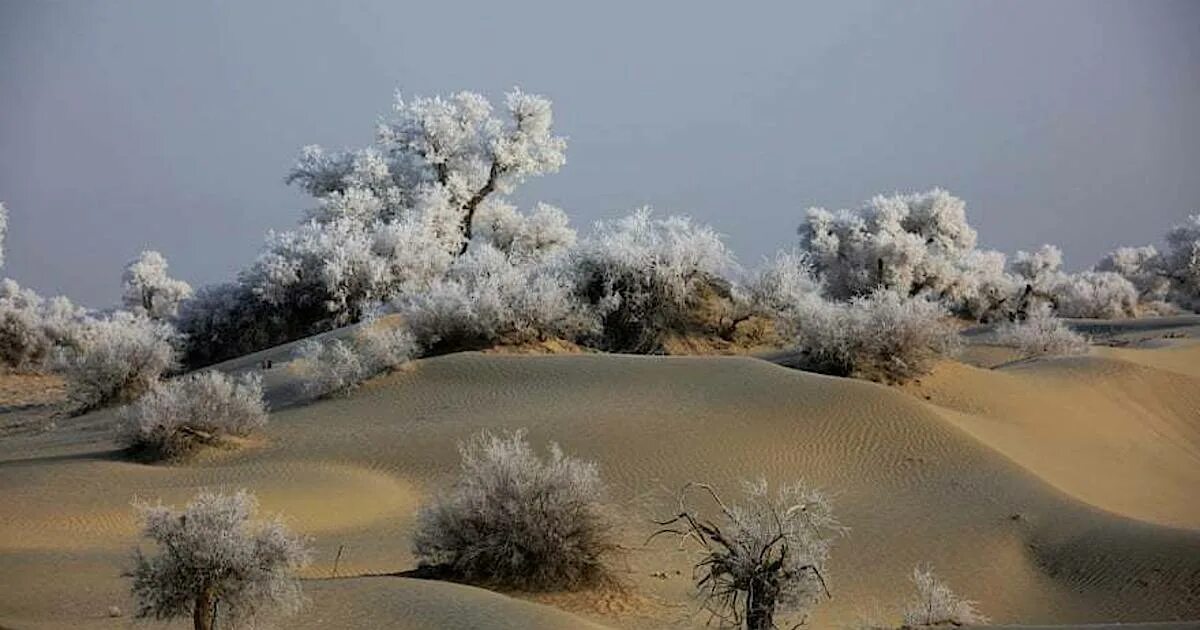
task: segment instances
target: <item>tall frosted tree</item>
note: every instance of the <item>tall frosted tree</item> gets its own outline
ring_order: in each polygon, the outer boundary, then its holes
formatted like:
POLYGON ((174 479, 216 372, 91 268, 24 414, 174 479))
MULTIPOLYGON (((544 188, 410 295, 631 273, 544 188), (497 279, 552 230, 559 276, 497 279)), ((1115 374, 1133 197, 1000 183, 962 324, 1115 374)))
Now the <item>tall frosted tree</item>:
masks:
POLYGON ((360 151, 329 153, 316 146, 307 147, 289 178, 321 201, 319 206, 309 217, 321 223, 351 217, 360 221, 395 220, 419 210, 441 238, 461 255, 471 241, 476 213, 484 202, 495 195, 506 195, 529 177, 557 171, 565 162, 566 139, 553 134, 552 106, 550 100, 515 89, 505 96, 506 118, 496 117, 492 105, 480 94, 464 91, 446 97, 397 98, 394 118, 379 127, 375 146, 360 151))
POLYGON ((143 251, 138 258, 127 265, 123 274, 123 303, 126 308, 136 313, 144 314, 153 319, 170 319, 177 315, 180 303, 191 296, 193 292, 192 287, 186 282, 168 277, 168 264, 164 256, 156 251, 143 251))

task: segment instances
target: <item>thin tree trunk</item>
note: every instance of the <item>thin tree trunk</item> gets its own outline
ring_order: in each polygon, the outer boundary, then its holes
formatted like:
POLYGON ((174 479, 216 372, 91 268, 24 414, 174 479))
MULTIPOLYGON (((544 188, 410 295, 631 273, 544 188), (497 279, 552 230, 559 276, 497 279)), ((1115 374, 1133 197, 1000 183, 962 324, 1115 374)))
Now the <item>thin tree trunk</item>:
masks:
POLYGON ((212 589, 206 586, 197 596, 195 601, 193 614, 194 630, 213 630, 215 622, 216 599, 212 589))
POLYGON ((775 626, 773 619, 775 608, 774 591, 764 584, 753 585, 747 596, 746 625, 747 630, 773 630, 775 626))
POLYGON ((461 231, 463 238, 458 254, 460 256, 466 252, 472 237, 473 221, 477 207, 486 197, 494 191, 500 172, 498 162, 494 160, 490 168, 488 180, 480 190, 468 200, 463 209, 464 213, 462 220, 461 231))

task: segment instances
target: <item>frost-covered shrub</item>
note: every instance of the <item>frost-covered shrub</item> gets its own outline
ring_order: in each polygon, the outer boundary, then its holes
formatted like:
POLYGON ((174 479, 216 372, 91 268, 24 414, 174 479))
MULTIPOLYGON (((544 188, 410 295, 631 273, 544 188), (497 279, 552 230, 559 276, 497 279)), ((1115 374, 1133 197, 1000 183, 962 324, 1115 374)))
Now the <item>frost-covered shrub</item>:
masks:
POLYGON ((185 456, 201 445, 218 443, 227 436, 245 436, 266 423, 267 414, 263 396, 261 375, 250 373, 234 378, 219 372, 210 370, 186 375, 164 382, 156 383, 142 396, 122 411, 118 438, 128 448, 149 460, 169 460, 185 456))
POLYGON ((1097 318, 1106 319, 1137 316, 1138 290, 1130 281, 1115 273, 1090 271, 1070 275, 1053 289, 1057 314, 1062 317, 1097 318))
POLYGON ((127 265, 122 278, 123 292, 122 298, 125 308, 132 312, 148 316, 153 319, 173 319, 177 314, 180 303, 190 297, 193 292, 191 286, 186 282, 168 277, 167 271, 168 265, 162 254, 156 251, 144 251, 138 258, 127 265))
POLYGON ((948 320, 949 314, 941 304, 919 297, 905 297, 891 291, 878 290, 868 295, 854 298, 848 303, 815 303, 799 312, 792 328, 798 331, 796 342, 805 355, 805 368, 834 375, 850 375, 887 382, 902 382, 928 373, 938 359, 955 353, 961 345, 956 325, 948 320))
POLYGON ((955 626, 983 625, 989 622, 988 618, 977 611, 975 602, 963 599, 954 594, 946 584, 937 578, 929 568, 916 567, 913 572, 912 579, 917 591, 916 595, 905 607, 903 620, 905 627, 955 626))
POLYGON ((349 339, 318 340, 312 339, 302 342, 293 352, 306 394, 318 397, 325 397, 344 393, 353 389, 365 380, 377 374, 399 368, 419 353, 420 348, 414 336, 404 327, 392 327, 376 322, 369 322, 360 327, 349 339))
POLYGON ((86 311, 73 305, 65 296, 46 300, 30 289, 20 287, 15 281, 6 278, 0 284, 0 366, 16 371, 29 372, 41 372, 51 369, 57 354, 61 350, 75 345, 88 319, 86 311))
POLYGON ((500 342, 517 343, 554 338, 573 340, 593 333, 596 328, 595 319, 574 293, 574 285, 564 266, 558 260, 521 262, 486 244, 478 244, 454 262, 445 278, 435 282, 428 290, 405 297, 395 304, 398 312, 424 347, 449 349, 484 346, 500 342))
POLYGON ((517 260, 539 259, 562 252, 574 246, 577 238, 575 230, 570 227, 568 218, 562 210, 548 204, 538 203, 530 214, 524 216, 511 204, 499 201, 482 205, 476 218, 475 234, 478 238, 517 260))
POLYGON ((602 346, 615 351, 656 352, 668 334, 717 328, 722 313, 710 313, 733 303, 730 288, 722 276, 735 268, 734 257, 714 230, 679 215, 656 220, 647 207, 619 220, 597 223, 593 234, 580 243, 574 262, 579 294, 596 310, 602 321, 602 346))
POLYGON ((257 506, 255 498, 244 490, 231 495, 202 492, 181 511, 164 506, 137 505, 145 528, 143 534, 159 547, 157 555, 147 556, 137 549, 133 568, 125 575, 131 578, 137 617, 167 620, 192 615, 195 630, 213 630, 219 612, 222 626, 253 626, 257 621, 298 611, 303 603, 301 584, 294 574, 308 563, 309 554, 303 541, 288 530, 279 520, 253 522, 257 506))
POLYGON ((908 195, 876 196, 859 209, 831 212, 821 208, 811 208, 800 228, 801 243, 830 297, 836 300, 848 300, 882 288, 908 295, 926 295, 942 301, 952 312, 975 318, 990 317, 995 310, 1003 308, 1013 289, 1011 279, 1004 274, 1004 257, 1001 253, 976 250, 976 233, 967 222, 964 202, 940 188, 928 192, 908 195))
POLYGON ((743 626, 749 630, 769 630, 775 628, 775 613, 784 612, 805 616, 823 595, 828 596, 826 564, 834 541, 848 531, 835 518, 828 495, 799 483, 783 487, 772 493, 765 480, 745 484, 745 503, 731 505, 724 503, 713 489, 705 484, 687 484, 681 493, 679 513, 673 518, 657 523, 664 528, 654 534, 670 534, 698 543, 702 554, 695 571, 696 586, 704 599, 704 607, 725 625, 743 626), (720 510, 719 520, 706 520, 687 503, 687 491, 693 487, 704 490, 720 510))
POLYGON ((129 402, 148 391, 164 373, 176 367, 178 334, 170 325, 124 311, 118 311, 104 319, 90 321, 82 331, 76 345, 65 352, 60 364, 67 386, 68 398, 80 412, 115 403, 129 402))
POLYGON ((339 339, 321 341, 313 339, 302 342, 294 352, 294 358, 299 361, 298 370, 301 376, 305 392, 310 395, 321 397, 343 393, 354 388, 364 379, 367 372, 362 359, 349 342, 339 339))
POLYGON ((791 328, 798 324, 804 313, 824 303, 822 283, 815 277, 811 264, 804 253, 779 252, 759 269, 742 290, 742 298, 751 312, 771 317, 784 334, 796 334, 791 328))
POLYGON ((423 566, 452 578, 492 585, 533 590, 575 589, 607 580, 606 558, 615 548, 608 523, 600 508, 603 487, 596 465, 566 455, 553 443, 546 458, 537 456, 521 430, 504 436, 483 432, 460 444, 461 475, 451 490, 436 496, 418 512, 413 552, 423 566))
POLYGON ((1070 355, 1086 353, 1089 344, 1086 338, 1070 329, 1059 319, 1055 317, 1047 305, 1043 305, 1032 310, 1024 319, 1003 323, 997 327, 993 341, 998 345, 1015 348, 1025 357, 1048 355, 1070 355))

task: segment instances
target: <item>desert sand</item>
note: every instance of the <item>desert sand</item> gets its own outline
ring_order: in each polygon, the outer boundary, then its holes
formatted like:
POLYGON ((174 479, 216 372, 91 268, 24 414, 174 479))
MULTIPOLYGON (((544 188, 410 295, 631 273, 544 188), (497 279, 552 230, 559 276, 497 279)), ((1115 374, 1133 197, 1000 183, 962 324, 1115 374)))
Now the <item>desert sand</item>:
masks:
POLYGON ((1200 317, 1095 324, 1098 345, 1087 356, 1019 361, 968 330, 973 344, 959 360, 941 363, 932 375, 900 388, 805 373, 751 357, 644 357, 586 354, 551 356, 462 353, 416 361, 408 370, 374 379, 344 398, 305 401, 286 365, 289 349, 282 347, 221 365, 225 371, 255 369, 264 356, 277 361, 265 377, 274 411, 264 432, 240 449, 209 452, 183 465, 144 465, 124 458, 111 441, 112 410, 45 424, 47 399, 5 393, 0 449, 0 628, 124 628, 132 623, 127 581, 119 576, 139 538, 131 501, 183 502, 201 488, 246 488, 311 540, 315 559, 306 574, 307 611, 281 625, 291 628, 693 628, 708 621, 690 592, 691 552, 663 539, 646 544, 652 519, 672 514, 676 489, 688 481, 706 481, 733 497, 742 479, 803 480, 834 493, 836 513, 851 530, 835 547, 828 577, 833 599, 821 603, 808 621, 815 628, 840 627, 865 617, 896 623, 914 565, 925 562, 998 624, 1045 625, 1133 622, 1176 622, 1148 628, 1185 628, 1200 617, 1200 342, 1200 317), (615 563, 624 591, 553 594, 501 593, 396 575, 416 568, 409 546, 415 511, 423 498, 453 482, 457 464, 456 442, 481 429, 523 428, 536 445, 551 441, 600 465, 624 550, 615 563))

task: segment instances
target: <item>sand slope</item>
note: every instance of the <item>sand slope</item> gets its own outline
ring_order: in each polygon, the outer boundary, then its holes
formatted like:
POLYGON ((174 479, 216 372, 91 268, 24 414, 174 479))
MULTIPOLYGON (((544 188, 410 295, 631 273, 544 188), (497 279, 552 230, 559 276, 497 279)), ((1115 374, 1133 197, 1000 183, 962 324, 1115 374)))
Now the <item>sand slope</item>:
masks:
MULTIPOLYGON (((107 437, 112 415, 98 414, 65 423, 52 433, 10 436, 0 443, 0 625, 14 627, 126 627, 130 620, 105 618, 108 605, 130 610, 126 583, 117 575, 137 539, 128 505, 134 496, 180 502, 200 487, 247 487, 313 540, 316 561, 308 574, 312 606, 295 627, 583 627, 582 619, 613 628, 702 627, 687 579, 692 556, 665 542, 643 546, 652 518, 672 512, 674 490, 689 480, 709 481, 733 496, 740 480, 764 476, 775 482, 802 479, 835 492, 838 515, 853 530, 834 550, 829 577, 834 599, 820 605, 811 626, 834 627, 876 610, 892 616, 908 594, 911 566, 926 561, 998 623, 1039 624, 1200 619, 1200 456, 1199 345, 1158 349, 1100 349, 1088 357, 1017 363, 991 371, 951 362, 907 390, 804 373, 750 358, 454 355, 420 361, 414 370, 374 380, 349 397, 303 405, 284 368, 267 374, 278 407, 260 445, 246 450, 216 453, 185 466, 144 466, 119 459, 107 437), (552 441, 601 465, 626 554, 617 564, 629 593, 618 602, 609 594, 506 596, 460 586, 386 577, 329 579, 337 549, 343 547, 339 576, 390 573, 414 568, 408 543, 419 499, 450 482, 457 468, 456 441, 482 428, 527 428, 534 442, 552 441)), ((254 357, 225 368, 253 365, 254 357)))

